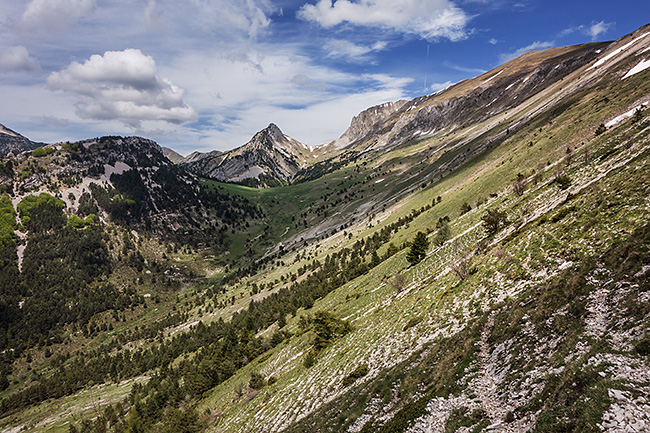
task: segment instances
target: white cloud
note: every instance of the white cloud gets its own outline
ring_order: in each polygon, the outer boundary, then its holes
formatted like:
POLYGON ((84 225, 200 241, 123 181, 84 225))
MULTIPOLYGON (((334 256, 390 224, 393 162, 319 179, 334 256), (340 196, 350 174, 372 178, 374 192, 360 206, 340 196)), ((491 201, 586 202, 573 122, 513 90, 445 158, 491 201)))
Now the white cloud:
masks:
POLYGON ((30 56, 27 49, 23 46, 13 46, 0 51, 0 73, 17 72, 28 72, 40 70, 39 62, 34 58, 30 56))
POLYGON ((144 13, 145 21, 150 27, 163 29, 167 33, 171 29, 175 29, 174 33, 181 34, 185 32, 190 28, 194 31, 199 30, 204 33, 227 35, 233 37, 232 32, 244 32, 251 39, 255 39, 269 27, 271 21, 268 15, 277 10, 269 0, 248 0, 244 1, 230 0, 191 0, 180 3, 176 0, 148 0, 144 13))
POLYGON ((513 52, 509 53, 503 53, 499 56, 501 63, 504 63, 514 59, 525 53, 529 51, 536 50, 541 50, 549 48, 555 45, 555 41, 536 41, 529 45, 518 49, 513 52))
POLYGON ((141 121, 158 121, 174 123, 181 123, 194 120, 197 113, 183 101, 184 91, 165 78, 158 75, 155 60, 136 49, 128 49, 123 51, 108 51, 103 55, 93 55, 84 63, 73 62, 66 68, 60 71, 51 73, 47 79, 47 87, 52 90, 60 90, 78 95, 77 112, 80 117, 98 120, 117 120, 134 127, 139 126, 141 121))
POLYGON ((567 28, 563 30, 558 34, 558 38, 564 37, 574 33, 579 32, 591 37, 595 41, 600 35, 605 33, 616 23, 607 23, 603 21, 598 22, 594 22, 589 26, 581 25, 567 28))
POLYGON ((44 29, 56 29, 67 25, 73 23, 79 19, 92 13, 96 8, 96 4, 95 0, 31 0, 22 15, 22 23, 26 28, 39 30, 44 29))
POLYGON ((245 143, 257 132, 272 122, 277 124, 284 132, 305 143, 313 145, 325 143, 340 136, 348 126, 352 117, 369 106, 406 97, 404 90, 412 80, 381 74, 361 74, 347 73, 325 66, 315 64, 300 53, 297 47, 285 46, 283 50, 273 51, 263 44, 259 44, 259 51, 269 53, 263 56, 254 50, 237 58, 224 53, 207 56, 189 53, 177 59, 166 74, 175 82, 192 82, 192 90, 187 92, 186 99, 200 114, 201 130, 193 145, 194 149, 211 150, 216 148, 220 150, 232 149, 245 143), (249 62, 250 57, 256 59, 255 66, 249 62))
POLYGON ((428 88, 428 91, 431 92, 435 93, 445 89, 451 86, 456 83, 450 81, 445 81, 447 82, 439 83, 435 83, 431 84, 428 88))
POLYGON ((592 25, 586 29, 586 33, 591 36, 592 40, 596 40, 600 34, 606 33, 613 24, 614 23, 606 23, 603 21, 596 23, 592 23, 592 25))
POLYGON ((485 73, 486 71, 485 69, 468 67, 456 64, 448 61, 443 61, 442 64, 444 66, 454 70, 466 73, 479 75, 485 73))
POLYGON ((315 22, 326 28, 330 28, 346 22, 354 25, 367 26, 379 26, 399 32, 410 34, 415 34, 427 39, 447 38, 453 41, 463 39, 466 35, 465 28, 469 20, 468 16, 451 2, 447 0, 360 0, 356 2, 348 0, 320 0, 315 4, 306 4, 298 11, 298 17, 303 20, 315 22))
POLYGON ((328 57, 345 59, 349 61, 358 63, 371 61, 368 54, 386 49, 387 43, 382 41, 377 42, 371 46, 359 45, 346 40, 336 39, 331 39, 325 42, 324 48, 327 52, 328 57))

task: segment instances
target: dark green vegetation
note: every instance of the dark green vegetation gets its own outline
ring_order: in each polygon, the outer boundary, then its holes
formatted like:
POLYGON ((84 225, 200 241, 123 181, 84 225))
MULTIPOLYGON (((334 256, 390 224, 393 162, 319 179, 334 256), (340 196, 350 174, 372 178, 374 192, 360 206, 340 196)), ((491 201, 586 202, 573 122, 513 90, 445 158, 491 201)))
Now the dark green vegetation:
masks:
MULTIPOLYGON (((63 432, 401 432, 413 427, 423 430, 480 432, 499 422, 514 431, 598 431, 616 404, 638 420, 644 417, 642 400, 636 413, 618 395, 649 398, 642 377, 648 366, 650 315, 650 233, 648 203, 650 179, 650 120, 643 110, 612 128, 603 125, 650 93, 650 81, 643 74, 619 80, 636 59, 629 59, 613 73, 601 67, 590 81, 581 81, 598 45, 530 55, 508 66, 499 79, 489 80, 490 74, 449 90, 450 112, 439 122, 447 122, 458 112, 469 127, 418 139, 392 140, 385 149, 373 150, 377 136, 303 170, 291 185, 260 189, 199 179, 166 161, 155 144, 144 139, 112 137, 48 147, 2 161, 0 208, 0 429, 63 432), (508 89, 518 89, 529 104, 520 110, 508 89), (494 100, 494 112, 488 116, 483 107, 494 100)), ((435 122, 441 94, 418 99, 430 117, 402 112, 400 122, 435 122)), ((376 131, 390 131, 398 115, 376 131)))

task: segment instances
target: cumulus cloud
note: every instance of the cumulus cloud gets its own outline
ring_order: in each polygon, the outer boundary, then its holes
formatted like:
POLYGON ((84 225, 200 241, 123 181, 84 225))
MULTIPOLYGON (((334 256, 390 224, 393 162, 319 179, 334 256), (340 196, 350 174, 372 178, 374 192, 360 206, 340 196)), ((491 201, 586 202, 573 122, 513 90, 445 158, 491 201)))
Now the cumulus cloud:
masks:
POLYGON ((27 49, 23 46, 14 46, 0 51, 0 73, 21 72, 28 72, 40 70, 39 62, 34 58, 30 56, 27 49))
POLYGON ((509 53, 502 53, 500 56, 500 61, 503 63, 510 61, 529 51, 536 50, 541 50, 549 48, 554 46, 556 44, 552 41, 536 41, 529 45, 518 49, 513 52, 509 53))
POLYGON ((361 45, 345 40, 335 39, 331 39, 325 42, 324 48, 327 52, 327 56, 333 58, 339 58, 356 63, 366 62, 370 60, 368 54, 383 50, 387 47, 387 42, 379 41, 372 45, 361 45))
POLYGON ((314 22, 326 28, 330 28, 346 22, 354 25, 367 26, 379 26, 399 32, 410 34, 415 34, 427 39, 447 38, 453 41, 463 39, 466 35, 465 27, 470 19, 463 11, 448 0, 406 0, 402 1, 386 0, 360 0, 356 2, 348 0, 320 0, 315 4, 306 4, 298 12, 298 18, 314 22))
POLYGON ((66 68, 60 71, 51 73, 47 79, 48 89, 73 93, 79 96, 77 112, 80 117, 98 120, 117 120, 134 127, 138 127, 142 121, 161 121, 173 123, 182 123, 194 120, 197 116, 195 111, 184 102, 183 97, 184 91, 165 78, 158 75, 154 59, 137 49, 127 49, 123 51, 108 51, 103 55, 93 55, 83 63, 73 62, 66 68))
POLYGON ((72 23, 84 16, 91 14, 96 8, 96 4, 95 0, 31 0, 27 5, 21 19, 22 24, 29 29, 51 29, 67 25, 72 23))

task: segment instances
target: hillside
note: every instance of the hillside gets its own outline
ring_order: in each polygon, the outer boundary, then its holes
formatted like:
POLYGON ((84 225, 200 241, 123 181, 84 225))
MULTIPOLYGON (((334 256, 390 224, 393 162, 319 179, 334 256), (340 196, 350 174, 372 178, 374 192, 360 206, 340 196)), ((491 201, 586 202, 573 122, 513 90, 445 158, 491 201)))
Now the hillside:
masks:
POLYGON ((23 151, 32 150, 40 146, 46 145, 43 143, 34 142, 19 134, 5 127, 4 125, 0 124, 0 155, 5 155, 11 152, 15 153, 19 153, 23 151))
MULTIPOLYGON (((2 160, 0 209, 2 257, 0 431, 53 432, 473 432, 644 431, 650 424, 650 121, 647 109, 650 97, 650 26, 615 41, 531 52, 478 77, 416 100, 370 108, 356 117, 340 139, 325 146, 326 156, 290 165, 296 169, 273 188, 271 180, 258 177, 260 189, 199 178, 167 160, 157 145, 147 139, 114 137, 59 144, 2 160)), ((248 150, 274 149, 283 136, 272 125, 252 140, 248 150)), ((265 153, 278 168, 289 159, 265 153)))

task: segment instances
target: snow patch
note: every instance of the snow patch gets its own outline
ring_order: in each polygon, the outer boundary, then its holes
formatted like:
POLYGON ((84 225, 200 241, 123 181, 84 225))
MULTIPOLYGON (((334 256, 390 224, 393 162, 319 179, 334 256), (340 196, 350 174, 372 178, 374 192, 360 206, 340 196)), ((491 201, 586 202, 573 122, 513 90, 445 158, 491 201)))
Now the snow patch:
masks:
POLYGON ((504 69, 500 71, 494 75, 483 82, 483 84, 484 84, 490 81, 498 76, 503 72, 506 70, 504 69))
POLYGON ((634 39, 630 42, 619 48, 618 48, 595 63, 590 67, 586 70, 590 70, 598 67, 602 65, 617 55, 621 52, 628 48, 636 42, 648 35, 650 32, 648 32, 634 39))
POLYGON ((650 68, 650 59, 648 60, 643 60, 640 62, 627 73, 622 79, 625 79, 642 71, 648 68, 650 68))
POLYGON ((643 109, 648 103, 647 101, 646 103, 642 103, 642 104, 633 108, 627 112, 616 117, 605 124, 605 127, 609 128, 620 123, 625 120, 631 117, 635 114, 637 110, 643 109))

